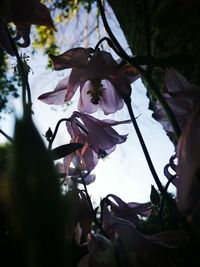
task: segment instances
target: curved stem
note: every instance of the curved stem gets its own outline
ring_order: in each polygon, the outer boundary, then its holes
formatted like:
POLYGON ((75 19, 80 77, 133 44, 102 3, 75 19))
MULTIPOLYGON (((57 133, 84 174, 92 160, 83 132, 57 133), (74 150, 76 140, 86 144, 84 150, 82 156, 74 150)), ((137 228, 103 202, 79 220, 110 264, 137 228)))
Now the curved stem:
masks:
POLYGON ((49 150, 51 150, 53 142, 54 141, 58 131, 60 124, 64 121, 70 121, 70 119, 64 118, 62 119, 60 119, 56 125, 55 129, 51 138, 49 142, 48 149, 49 150))
POLYGON ((131 104, 131 99, 129 98, 128 97, 125 101, 126 104, 132 121, 134 127, 139 140, 145 156, 147 162, 153 177, 157 185, 159 190, 162 194, 164 193, 164 189, 157 174, 151 159, 146 146, 143 138, 137 123, 135 118, 134 115, 133 110, 131 104))
POLYGON ((102 37, 104 38, 100 39, 96 45, 94 50, 96 51, 99 46, 103 41, 107 41, 108 44, 120 58, 121 56, 121 55, 119 51, 117 49, 114 44, 111 40, 111 39, 107 37, 102 37))
POLYGON ((135 63, 134 58, 132 58, 127 54, 118 41, 112 32, 106 18, 103 5, 102 6, 101 0, 97 0, 99 7, 100 12, 103 22, 105 28, 110 38, 119 52, 121 57, 122 58, 128 62, 128 63, 136 68, 147 82, 152 90, 164 109, 170 122, 171 122, 173 128, 176 136, 176 141, 177 141, 180 135, 181 131, 176 119, 171 109, 162 95, 159 90, 156 86, 151 78, 146 72, 140 65, 135 63))

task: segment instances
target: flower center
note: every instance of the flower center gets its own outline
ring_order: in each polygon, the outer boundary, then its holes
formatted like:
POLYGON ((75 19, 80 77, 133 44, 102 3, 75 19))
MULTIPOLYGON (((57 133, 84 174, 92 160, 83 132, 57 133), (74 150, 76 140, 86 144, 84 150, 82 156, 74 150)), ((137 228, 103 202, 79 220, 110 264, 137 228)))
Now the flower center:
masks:
POLYGON ((105 90, 102 85, 101 80, 97 79, 94 79, 90 81, 92 85, 92 89, 87 92, 87 94, 90 94, 91 98, 91 102, 95 105, 96 105, 100 102, 99 101, 103 94, 103 90, 105 90))

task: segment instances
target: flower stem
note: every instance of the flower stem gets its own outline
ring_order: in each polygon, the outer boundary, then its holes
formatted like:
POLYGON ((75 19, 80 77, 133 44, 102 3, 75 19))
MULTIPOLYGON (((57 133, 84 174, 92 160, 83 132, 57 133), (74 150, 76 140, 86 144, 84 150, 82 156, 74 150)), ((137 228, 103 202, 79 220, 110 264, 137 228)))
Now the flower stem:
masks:
POLYGON ((131 104, 131 99, 130 97, 125 100, 132 122, 139 140, 145 156, 147 162, 153 177, 155 182, 156 182, 157 186, 159 190, 162 194, 164 193, 164 189, 157 174, 151 159, 146 146, 143 138, 137 123, 135 118, 131 104))
POLYGON ((50 140, 49 139, 48 150, 51 150, 52 146, 58 131, 60 124, 64 121, 70 121, 70 119, 65 118, 61 118, 63 119, 60 119, 57 123, 54 131, 50 140))
MULTIPOLYGON (((89 196, 86 184, 85 183, 84 178, 82 174, 80 174, 80 178, 81 176, 82 183, 84 187, 84 191, 86 195, 87 200, 91 210, 93 218, 93 220, 97 227, 100 229, 101 233, 105 235, 106 237, 107 235, 103 229, 101 224, 99 222, 96 217, 96 214, 93 207, 90 196, 89 196)), ((88 176, 88 173, 87 174, 88 176)))
POLYGON ((21 78, 22 82, 22 101, 24 114, 27 110, 28 107, 28 112, 31 111, 32 102, 31 97, 31 93, 29 84, 28 79, 28 70, 26 70, 25 62, 23 62, 22 57, 19 55, 18 50, 15 43, 12 38, 8 29, 6 25, 5 28, 9 39, 17 61, 18 68, 18 72, 21 78), (28 103, 26 103, 26 92, 27 94, 28 103))

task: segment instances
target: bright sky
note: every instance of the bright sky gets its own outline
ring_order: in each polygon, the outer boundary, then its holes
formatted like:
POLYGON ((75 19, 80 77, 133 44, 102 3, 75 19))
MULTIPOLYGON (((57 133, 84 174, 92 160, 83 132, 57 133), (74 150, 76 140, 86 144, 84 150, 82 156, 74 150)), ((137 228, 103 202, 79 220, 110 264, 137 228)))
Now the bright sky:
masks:
MULTIPOLYGON (((98 165, 93 172, 96 174, 96 181, 87 187, 94 201, 99 202, 100 198, 105 196, 110 193, 116 194, 126 201, 136 201, 140 202, 149 200, 151 184, 155 184, 139 143, 132 124, 116 126, 115 129, 121 134, 129 134, 126 143, 117 146, 117 148, 108 158, 99 161, 98 165)), ((43 93, 54 89, 58 81, 62 79, 63 75, 67 75, 68 71, 57 72, 52 70, 45 70, 47 58, 38 53, 35 57, 30 59, 30 65, 34 73, 30 75, 30 85, 32 92, 34 119, 37 126, 41 134, 45 134, 49 127, 53 130, 58 120, 64 117, 69 117, 76 108, 79 95, 79 92, 76 93, 73 103, 69 106, 64 107, 54 106, 49 106, 37 100, 38 96, 43 93)), ((166 184, 167 180, 163 174, 163 167, 168 163, 169 159, 174 152, 174 148, 159 123, 152 119, 151 113, 148 109, 148 100, 146 96, 146 90, 139 79, 132 85, 132 103, 135 115, 136 116, 140 115, 137 120, 156 170, 163 184, 166 184)), ((58 133, 54 146, 62 145, 70 141, 69 136, 63 124, 58 133)), ((10 115, 0 122, 0 127, 7 133, 12 135, 13 129, 13 115, 10 115)), ((105 117, 116 120, 125 120, 130 118, 125 105, 123 109, 112 115, 105 117)), ((17 100, 13 103, 18 114, 21 108, 21 101, 17 100)), ((68 36, 61 47, 61 53, 69 48, 65 49, 68 36)), ((101 111, 94 114, 97 118, 105 118, 101 111)), ((4 138, 0 135, 0 142, 5 142, 4 138)), ((173 185, 169 191, 174 191, 173 185)), ((122 43, 125 41, 121 35, 122 43)))

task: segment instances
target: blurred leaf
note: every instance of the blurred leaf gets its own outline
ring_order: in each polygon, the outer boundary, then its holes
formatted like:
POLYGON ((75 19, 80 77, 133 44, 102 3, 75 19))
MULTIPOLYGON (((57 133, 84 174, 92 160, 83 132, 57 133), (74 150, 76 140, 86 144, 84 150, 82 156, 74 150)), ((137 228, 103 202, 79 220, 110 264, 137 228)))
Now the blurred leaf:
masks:
POLYGON ((15 129, 14 140, 12 150, 12 159, 9 163, 10 174, 7 179, 8 196, 8 200, 12 221, 12 225, 18 239, 22 240, 24 244, 26 257, 28 261, 28 265, 37 266, 63 266, 65 245, 64 238, 64 221, 62 215, 62 206, 59 182, 56 177, 54 166, 49 154, 35 126, 32 121, 31 117, 26 115, 23 119, 16 122, 15 129))
POLYGON ((56 149, 51 150, 51 153, 53 160, 56 160, 64 157, 70 154, 71 153, 75 152, 77 149, 81 149, 83 146, 83 144, 77 143, 72 143, 68 144, 62 145, 61 146, 54 148, 56 149))
POLYGON ((150 199, 153 205, 158 206, 160 205, 160 198, 159 194, 153 185, 151 185, 151 188, 150 199))

